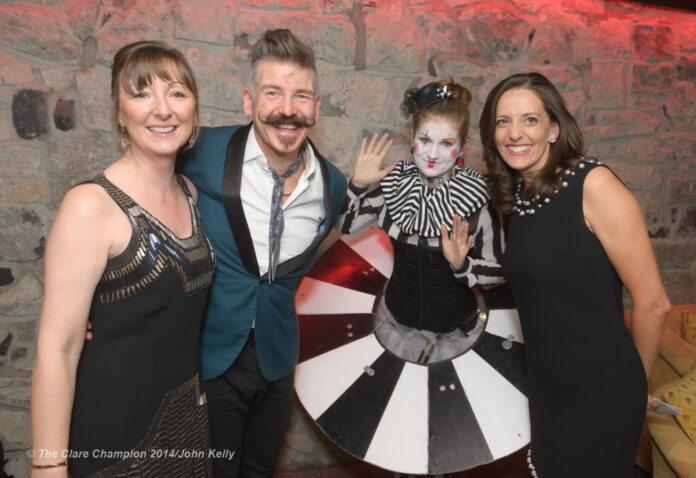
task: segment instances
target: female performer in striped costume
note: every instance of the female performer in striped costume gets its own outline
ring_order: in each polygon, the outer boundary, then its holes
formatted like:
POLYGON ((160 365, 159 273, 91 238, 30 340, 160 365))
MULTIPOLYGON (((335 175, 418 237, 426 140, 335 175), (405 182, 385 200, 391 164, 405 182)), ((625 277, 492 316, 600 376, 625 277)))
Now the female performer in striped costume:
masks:
POLYGON ((364 138, 356 161, 339 227, 342 233, 352 233, 376 221, 389 236, 394 250, 394 270, 376 309, 376 335, 384 347, 409 362, 428 363, 450 359, 468 350, 483 328, 485 316, 480 316, 476 298, 471 288, 477 285, 493 285, 501 280, 500 259, 503 247, 498 215, 490 211, 487 205, 489 199, 482 174, 456 164, 466 142, 469 125, 469 106, 472 96, 468 89, 450 79, 432 83, 406 92, 402 106, 404 114, 413 118, 413 159, 381 167, 382 162, 394 141, 385 134, 379 141, 375 134, 369 143, 364 138))

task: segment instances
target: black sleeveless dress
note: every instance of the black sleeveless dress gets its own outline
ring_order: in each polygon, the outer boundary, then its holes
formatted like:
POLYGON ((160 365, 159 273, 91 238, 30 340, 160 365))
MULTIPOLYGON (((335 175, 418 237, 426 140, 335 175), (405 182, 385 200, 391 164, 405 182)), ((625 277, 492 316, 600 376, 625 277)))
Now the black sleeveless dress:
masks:
POLYGON ((565 185, 551 201, 529 214, 512 213, 509 220, 509 239, 503 259, 503 273, 509 283, 518 308, 524 337, 528 368, 528 391, 531 425, 531 460, 540 478, 631 478, 647 399, 646 377, 640 358, 622 319, 622 284, 599 241, 585 224, 582 206, 583 186, 586 176, 597 164, 584 161, 565 173, 565 185))
POLYGON ((209 455, 210 441, 205 400, 199 393, 200 339, 202 322, 216 257, 202 229, 197 209, 183 179, 177 178, 189 201, 193 232, 189 238, 180 239, 112 183, 101 173, 91 181, 103 187, 129 218, 133 231, 129 245, 119 256, 109 259, 93 298, 89 318, 93 326, 94 340, 85 342, 78 368, 71 424, 69 465, 71 477, 96 476, 102 477, 129 476, 204 477, 212 476, 209 455))

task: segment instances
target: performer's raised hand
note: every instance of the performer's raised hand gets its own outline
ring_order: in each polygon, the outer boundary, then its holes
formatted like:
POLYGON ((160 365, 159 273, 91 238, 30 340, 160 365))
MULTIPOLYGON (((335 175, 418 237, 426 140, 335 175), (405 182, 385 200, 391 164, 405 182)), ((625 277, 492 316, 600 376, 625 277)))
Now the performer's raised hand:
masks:
POLYGON ((471 246, 473 239, 473 235, 468 235, 468 222, 462 222, 460 215, 455 215, 453 219, 452 231, 450 233, 445 225, 441 225, 442 245, 442 250, 445 257, 455 270, 460 270, 463 266, 471 246))
POLYGON ((386 133, 377 141, 378 134, 374 134, 368 145, 367 138, 363 138, 361 145, 360 152, 355 162, 353 176, 350 181, 358 188, 366 188, 379 181, 395 168, 394 163, 381 169, 382 161, 388 152, 393 144, 394 140, 389 138, 388 134, 386 133))

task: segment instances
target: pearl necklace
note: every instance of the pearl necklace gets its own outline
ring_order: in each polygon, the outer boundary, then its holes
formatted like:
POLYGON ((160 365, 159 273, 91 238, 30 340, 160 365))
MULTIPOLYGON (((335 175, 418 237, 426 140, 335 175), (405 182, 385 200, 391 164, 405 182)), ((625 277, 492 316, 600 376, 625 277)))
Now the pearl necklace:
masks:
MULTIPOLYGON (((568 186, 567 178, 576 174, 574 169, 568 168, 559 175, 557 187, 553 190, 553 196, 549 196, 543 197, 538 194, 531 200, 521 200, 521 193, 523 182, 519 180, 515 193, 513 212, 519 213, 519 216, 532 215, 545 204, 549 204, 554 197, 558 194, 561 189, 568 186)), ((582 157, 580 162, 576 166, 581 169, 585 168, 584 162, 588 162, 596 164, 602 164, 594 159, 586 160, 582 157)))

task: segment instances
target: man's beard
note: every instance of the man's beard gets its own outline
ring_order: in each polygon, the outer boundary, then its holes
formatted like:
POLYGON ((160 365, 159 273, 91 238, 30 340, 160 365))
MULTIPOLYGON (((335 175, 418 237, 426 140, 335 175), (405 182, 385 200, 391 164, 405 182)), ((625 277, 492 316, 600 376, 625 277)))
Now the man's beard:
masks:
MULTIPOLYGON (((306 119, 296 114, 288 116, 282 114, 270 115, 264 119, 258 114, 258 120, 267 125, 276 127, 285 126, 291 126, 299 128, 311 128, 315 123, 315 119, 306 119)), ((277 139, 285 146, 288 147, 292 146, 294 139, 281 136, 277 139)))

